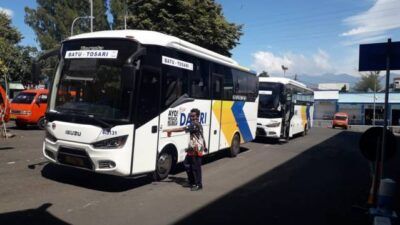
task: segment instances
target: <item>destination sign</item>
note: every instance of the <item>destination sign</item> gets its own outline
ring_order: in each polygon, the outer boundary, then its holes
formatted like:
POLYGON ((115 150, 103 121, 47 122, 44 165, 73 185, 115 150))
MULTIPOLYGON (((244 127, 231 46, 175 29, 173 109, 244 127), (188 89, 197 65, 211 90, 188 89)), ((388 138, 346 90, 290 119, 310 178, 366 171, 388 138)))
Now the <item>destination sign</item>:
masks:
POLYGON ((193 64, 188 62, 183 61, 176 59, 164 56, 162 56, 162 64, 163 64, 180 68, 193 71, 193 64))
POLYGON ((110 59, 116 59, 118 55, 118 50, 75 50, 73 51, 67 51, 65 55, 65 58, 68 59, 87 58, 91 58, 110 59))

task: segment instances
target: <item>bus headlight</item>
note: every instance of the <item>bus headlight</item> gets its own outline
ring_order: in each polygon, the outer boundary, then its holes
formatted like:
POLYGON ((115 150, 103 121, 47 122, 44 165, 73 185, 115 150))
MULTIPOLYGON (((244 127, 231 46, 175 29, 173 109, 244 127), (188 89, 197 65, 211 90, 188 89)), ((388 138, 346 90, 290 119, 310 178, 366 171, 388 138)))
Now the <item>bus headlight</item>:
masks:
POLYGON ((280 126, 280 122, 272 122, 274 123, 267 124, 266 127, 276 127, 280 126))
POLYGON ((96 142, 91 145, 95 148, 106 149, 111 149, 122 148, 124 145, 127 139, 128 135, 124 135, 126 136, 122 136, 108 139, 96 142))
POLYGON ((52 142, 57 142, 57 138, 49 132, 46 130, 45 134, 45 138, 52 142))

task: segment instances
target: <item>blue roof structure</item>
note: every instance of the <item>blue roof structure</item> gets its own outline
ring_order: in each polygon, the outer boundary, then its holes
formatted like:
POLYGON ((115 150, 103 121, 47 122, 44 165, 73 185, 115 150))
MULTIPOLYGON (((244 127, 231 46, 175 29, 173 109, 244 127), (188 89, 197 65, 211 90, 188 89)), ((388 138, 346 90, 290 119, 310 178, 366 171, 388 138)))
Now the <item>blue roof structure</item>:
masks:
MULTIPOLYGON (((340 93, 339 96, 338 103, 354 103, 352 104, 359 103, 374 103, 374 93, 340 93)), ((400 103, 400 93, 389 93, 389 103, 400 103)), ((375 103, 384 103, 385 93, 376 93, 375 96, 375 103)))

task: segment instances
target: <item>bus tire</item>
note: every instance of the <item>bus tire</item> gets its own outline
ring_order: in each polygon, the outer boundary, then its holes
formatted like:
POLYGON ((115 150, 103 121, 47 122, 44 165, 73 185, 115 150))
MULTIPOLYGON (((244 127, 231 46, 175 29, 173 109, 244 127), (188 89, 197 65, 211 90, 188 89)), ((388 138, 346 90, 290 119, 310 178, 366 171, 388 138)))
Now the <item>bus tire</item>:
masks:
POLYGON ((45 126, 46 122, 45 117, 42 117, 38 120, 37 125, 39 128, 39 129, 43 129, 41 130, 45 129, 45 126))
POLYGON ((153 178, 155 181, 159 181, 163 180, 168 177, 168 176, 172 169, 174 160, 173 158, 173 154, 171 154, 171 152, 167 150, 164 150, 158 155, 156 163, 156 168, 154 172, 153 173, 153 178))
POLYGON ((240 136, 237 132, 233 137, 230 149, 230 157, 235 157, 239 154, 240 150, 240 136))

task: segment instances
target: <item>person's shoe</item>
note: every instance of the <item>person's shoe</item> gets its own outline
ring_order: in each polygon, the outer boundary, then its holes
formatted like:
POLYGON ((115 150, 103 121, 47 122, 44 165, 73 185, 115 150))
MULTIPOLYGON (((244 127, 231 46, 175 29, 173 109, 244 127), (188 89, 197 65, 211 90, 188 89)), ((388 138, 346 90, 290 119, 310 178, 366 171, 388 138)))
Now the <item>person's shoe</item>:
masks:
POLYGON ((198 191, 202 189, 202 186, 200 185, 194 185, 191 187, 191 191, 198 191))
POLYGON ((186 182, 182 184, 182 187, 186 188, 190 188, 194 186, 195 185, 188 183, 190 182, 186 182))

